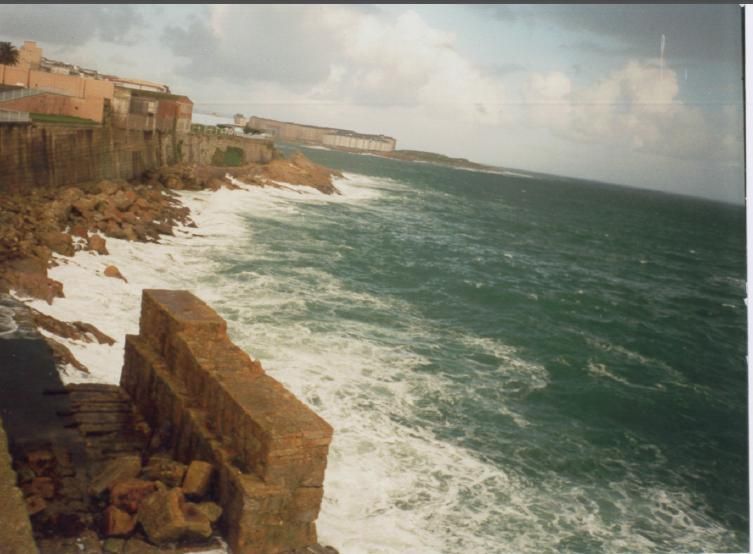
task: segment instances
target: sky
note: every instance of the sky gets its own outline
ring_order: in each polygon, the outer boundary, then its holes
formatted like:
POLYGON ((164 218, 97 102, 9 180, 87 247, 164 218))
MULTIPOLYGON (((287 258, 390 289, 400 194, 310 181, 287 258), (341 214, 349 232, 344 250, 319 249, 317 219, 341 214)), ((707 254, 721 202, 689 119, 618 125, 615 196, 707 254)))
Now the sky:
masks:
POLYGON ((737 4, 587 5, 24 5, 0 4, 0 41, 37 40, 46 57, 113 74, 162 82, 195 101, 194 111, 252 115, 394 136, 399 148, 426 150, 498 166, 583 178, 742 203, 744 194, 741 12, 737 4))

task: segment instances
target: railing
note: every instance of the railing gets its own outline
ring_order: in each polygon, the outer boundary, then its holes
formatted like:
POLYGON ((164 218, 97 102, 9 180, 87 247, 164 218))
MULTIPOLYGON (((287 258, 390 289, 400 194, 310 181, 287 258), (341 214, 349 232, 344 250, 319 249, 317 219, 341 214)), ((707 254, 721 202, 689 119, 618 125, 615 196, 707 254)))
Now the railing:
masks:
POLYGON ((5 110, 0 109, 0 123, 31 123, 30 115, 28 112, 5 110))

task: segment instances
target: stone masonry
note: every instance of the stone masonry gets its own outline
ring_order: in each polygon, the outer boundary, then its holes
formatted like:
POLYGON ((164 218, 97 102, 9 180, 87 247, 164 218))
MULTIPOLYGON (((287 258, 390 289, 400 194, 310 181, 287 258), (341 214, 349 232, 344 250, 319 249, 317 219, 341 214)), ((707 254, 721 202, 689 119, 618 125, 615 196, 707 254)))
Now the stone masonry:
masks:
POLYGON ((318 516, 323 493, 323 482, 332 427, 266 373, 260 365, 228 339, 225 321, 203 302, 187 291, 144 290, 139 335, 128 335, 121 384, 152 427, 165 433, 173 455, 180 461, 204 460, 218 467, 217 497, 223 509, 221 524, 231 549, 236 554, 273 554, 313 545, 317 541, 315 521, 318 516))
POLYGON ((17 476, 12 467, 11 458, 9 454, 7 436, 0 424, 0 540, 1 544, 0 551, 4 554, 33 554, 38 552, 32 533, 32 528, 21 492, 16 485, 17 476))

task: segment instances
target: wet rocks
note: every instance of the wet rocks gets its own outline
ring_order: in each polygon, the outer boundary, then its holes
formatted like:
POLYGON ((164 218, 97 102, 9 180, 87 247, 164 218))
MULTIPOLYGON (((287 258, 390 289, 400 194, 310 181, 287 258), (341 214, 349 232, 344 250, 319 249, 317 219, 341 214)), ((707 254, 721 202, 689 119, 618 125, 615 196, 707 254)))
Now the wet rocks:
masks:
POLYGON ((116 341, 91 324, 79 321, 67 322, 61 321, 31 308, 32 315, 36 326, 61 337, 86 342, 91 342, 95 339, 98 343, 112 345, 116 341))
POLYGON ((104 514, 103 532, 107 537, 118 536, 127 536, 135 529, 136 523, 136 518, 127 512, 111 505, 105 509, 104 514))
POLYGON ((115 483, 112 487, 110 493, 110 501, 112 505, 116 507, 132 514, 137 512, 139 507, 143 500, 157 490, 156 482, 139 479, 130 479, 115 483))
POLYGON ((127 282, 126 278, 122 275, 120 271, 115 265, 109 265, 104 269, 103 274, 108 277, 121 279, 125 282, 127 282))
POLYGON ((106 240, 98 234, 94 234, 86 238, 87 238, 87 245, 89 250, 97 253, 101 255, 105 255, 109 254, 109 253, 106 247, 106 240))

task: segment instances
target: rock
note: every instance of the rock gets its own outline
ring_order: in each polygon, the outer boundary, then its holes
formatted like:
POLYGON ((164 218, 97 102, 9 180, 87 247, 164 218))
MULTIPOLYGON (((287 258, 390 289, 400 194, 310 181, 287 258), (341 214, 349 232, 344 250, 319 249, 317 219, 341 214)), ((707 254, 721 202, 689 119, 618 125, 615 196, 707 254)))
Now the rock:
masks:
POLYGON ((122 554, 126 544, 126 540, 119 538, 109 538, 104 541, 102 546, 102 550, 103 554, 122 554))
POLYGON ((109 253, 106 247, 106 240, 99 235, 94 234, 87 238, 88 245, 88 249, 92 251, 96 252, 101 255, 105 255, 109 254, 109 253))
POLYGON ((55 485, 52 478, 48 477, 37 477, 23 487, 28 488, 28 492, 32 495, 39 496, 47 500, 52 499, 55 495, 55 485))
POLYGON ((50 348, 57 367, 65 368, 69 364, 78 370, 84 373, 89 373, 89 369, 76 358, 70 350, 70 349, 61 343, 49 337, 45 337, 45 341, 50 348))
POLYGON ((136 518, 128 513, 114 506, 110 505, 104 510, 103 530, 103 534, 108 537, 115 536, 125 536, 129 534, 134 530, 136 523, 136 518))
POLYGON ((159 490, 146 498, 142 503, 138 512, 138 520, 150 541, 159 545, 184 539, 205 539, 212 535, 211 525, 208 518, 193 505, 185 503, 180 489, 159 490))
POLYGON ((72 237, 76 237, 80 238, 87 239, 88 235, 88 230, 86 226, 82 224, 77 224, 70 227, 70 234, 72 237))
POLYGON ((28 496, 24 499, 26 504, 27 509, 29 516, 34 515, 46 509, 47 504, 44 499, 40 496, 32 495, 28 496))
POLYGON ((160 554, 161 550, 158 548, 143 541, 139 539, 132 538, 125 543, 125 547, 122 554, 160 554))
POLYGON ((69 322, 63 322, 36 310, 31 309, 35 324, 41 328, 59 336, 75 340, 81 340, 85 342, 91 342, 90 334, 101 344, 107 344, 112 345, 116 341, 91 324, 79 321, 69 322))
POLYGON ((110 502, 115 506, 130 513, 136 513, 142 501, 148 496, 158 489, 153 481, 147 481, 139 479, 130 479, 115 483, 112 487, 110 493, 110 502))
POLYGON ((198 498, 204 497, 208 491, 214 469, 212 465, 206 462, 200 461, 192 461, 186 471, 182 486, 183 491, 186 496, 198 498))
POLYGON ((212 524, 213 524, 221 517, 223 510, 219 505, 213 502, 202 502, 195 504, 196 508, 203 513, 212 524))
POLYGON ((8 288, 29 296, 42 299, 51 304, 54 298, 64 296, 62 283, 48 278, 46 274, 46 263, 30 258, 11 261, 4 268, 0 269, 0 278, 8 288))
POLYGON ((181 485, 186 472, 186 466, 183 464, 168 458, 153 456, 149 461, 143 472, 143 478, 154 481, 160 481, 169 487, 176 487, 181 485))
POLYGON ((29 465, 29 466, 36 476, 43 476, 49 474, 55 466, 55 459, 54 454, 49 450, 41 449, 39 450, 34 450, 26 453, 26 459, 29 465))
POLYGON ((73 256, 75 252, 74 246, 70 235, 61 231, 49 231, 37 233, 37 236, 42 245, 46 246, 56 253, 67 256, 73 256))
POLYGON ((139 456, 129 455, 131 456, 123 456, 110 460, 104 464, 96 474, 92 478, 89 488, 89 493, 93 496, 97 496, 107 489, 111 487, 117 482, 135 478, 138 476, 141 470, 141 461, 139 456))
POLYGON ((127 283, 126 278, 122 275, 117 267, 113 265, 110 265, 105 268, 103 272, 105 276, 113 278, 118 278, 122 280, 127 283))
POLYGON ((99 194, 110 195, 114 194, 118 191, 119 187, 117 184, 107 180, 101 180, 97 185, 97 190, 101 193, 99 194))

